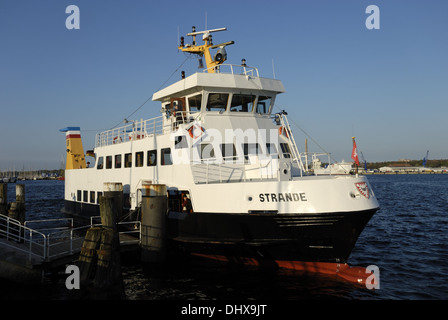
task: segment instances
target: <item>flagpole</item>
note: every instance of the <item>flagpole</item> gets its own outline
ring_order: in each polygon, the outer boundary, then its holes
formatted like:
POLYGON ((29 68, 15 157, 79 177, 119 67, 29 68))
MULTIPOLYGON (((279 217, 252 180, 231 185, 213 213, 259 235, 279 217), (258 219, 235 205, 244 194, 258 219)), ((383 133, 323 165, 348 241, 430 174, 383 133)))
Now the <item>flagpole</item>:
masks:
POLYGON ((357 149, 354 135, 352 138, 353 144, 353 146, 352 157, 355 163, 355 172, 357 176, 358 174, 358 164, 356 160, 358 158, 357 153, 357 149))

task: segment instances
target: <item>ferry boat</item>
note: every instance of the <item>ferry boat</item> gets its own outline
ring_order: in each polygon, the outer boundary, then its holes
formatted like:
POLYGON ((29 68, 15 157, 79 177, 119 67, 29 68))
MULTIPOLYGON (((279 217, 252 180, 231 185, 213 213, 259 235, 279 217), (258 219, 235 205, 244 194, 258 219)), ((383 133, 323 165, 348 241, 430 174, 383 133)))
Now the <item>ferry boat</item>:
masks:
POLYGON ((161 103, 161 116, 152 119, 131 121, 118 128, 97 133, 94 151, 94 163, 87 167, 79 127, 68 127, 60 130, 66 134, 67 152, 65 178, 65 212, 87 216, 99 214, 98 197, 103 193, 103 183, 120 182, 123 186, 124 206, 130 213, 137 212, 141 202, 141 190, 146 183, 163 184, 167 187, 169 209, 166 215, 167 241, 197 256, 261 265, 265 263, 282 267, 316 266, 320 263, 346 264, 360 234, 379 207, 376 197, 366 177, 355 175, 315 175, 304 163, 303 154, 299 151, 285 112, 274 112, 275 98, 286 91, 280 80, 261 77, 257 68, 247 66, 244 60, 239 65, 225 64, 227 57, 226 49, 233 41, 213 45, 211 33, 227 30, 225 28, 197 31, 193 27, 191 44, 185 44, 185 38, 181 38, 179 50, 205 58, 205 70, 186 76, 183 72, 180 80, 154 93, 152 99, 161 103), (201 37, 204 43, 197 44, 201 37))

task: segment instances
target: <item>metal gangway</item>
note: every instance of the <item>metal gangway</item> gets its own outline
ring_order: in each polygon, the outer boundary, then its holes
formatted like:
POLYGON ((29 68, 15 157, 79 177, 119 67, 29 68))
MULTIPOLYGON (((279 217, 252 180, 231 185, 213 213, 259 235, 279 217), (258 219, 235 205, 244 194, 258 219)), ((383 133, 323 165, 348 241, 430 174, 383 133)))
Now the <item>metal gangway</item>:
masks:
MULTIPOLYGON (((100 217, 92 217, 88 225, 77 227, 73 227, 73 218, 67 218, 26 221, 23 224, 19 221, 4 215, 0 215, 0 259, 4 258, 1 253, 9 256, 8 261, 14 263, 33 268, 41 266, 45 264, 53 266, 71 261, 80 253, 87 230, 95 226, 101 226, 101 224, 94 223, 94 219, 100 217), (64 222, 66 226, 35 228, 28 227, 33 224, 43 224, 47 225, 56 222, 64 222)), ((140 221, 125 221, 117 223, 117 227, 125 225, 131 226, 124 231, 119 231, 120 241, 120 246, 137 245, 141 244, 141 225, 140 221)))

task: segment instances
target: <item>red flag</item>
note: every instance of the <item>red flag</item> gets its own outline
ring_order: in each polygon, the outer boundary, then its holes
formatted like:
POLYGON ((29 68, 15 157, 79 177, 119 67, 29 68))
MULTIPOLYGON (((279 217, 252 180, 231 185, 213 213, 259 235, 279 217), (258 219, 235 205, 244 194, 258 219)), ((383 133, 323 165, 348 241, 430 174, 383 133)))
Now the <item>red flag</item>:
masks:
POLYGON ((355 137, 352 137, 353 141, 353 145, 352 156, 351 156, 352 158, 358 166, 360 165, 358 156, 356 143, 355 141, 355 137))

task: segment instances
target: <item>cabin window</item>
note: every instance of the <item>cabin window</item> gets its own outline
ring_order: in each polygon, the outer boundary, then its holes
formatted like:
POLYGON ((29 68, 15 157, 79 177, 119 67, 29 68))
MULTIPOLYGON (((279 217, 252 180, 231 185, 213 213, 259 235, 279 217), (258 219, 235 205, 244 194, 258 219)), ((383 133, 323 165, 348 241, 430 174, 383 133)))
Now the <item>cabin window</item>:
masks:
POLYGON ((97 202, 96 200, 97 204, 99 204, 99 199, 102 195, 102 192, 97 192, 97 202))
POLYGON ((121 168, 122 162, 122 157, 120 153, 119 155, 115 155, 115 168, 121 168))
POLYGON ((147 151, 147 166, 155 166, 157 163, 157 150, 151 150, 147 151))
POLYGON ((188 98, 188 104, 190 113, 196 112, 200 112, 201 110, 202 94, 200 94, 188 98))
POLYGON ((139 152, 136 152, 135 163, 135 167, 143 167, 143 151, 139 152))
POLYGON ((229 94, 219 93, 209 93, 208 98, 206 109, 208 111, 219 111, 221 112, 226 110, 229 94))
POLYGON ((171 150, 170 148, 163 148, 165 149, 161 149, 161 165, 172 165, 171 150))
POLYGON ((268 96, 259 96, 257 106, 256 113, 262 114, 266 114, 269 113, 272 98, 268 96))
POLYGON ((207 159, 214 158, 215 156, 214 149, 212 144, 201 144, 200 147, 200 151, 201 159, 207 159))
POLYGON ((82 197, 81 199, 82 194, 81 190, 77 190, 77 196, 76 200, 78 201, 82 201, 82 197))
POLYGON ((124 164, 125 168, 129 168, 132 167, 132 153, 128 153, 124 155, 124 164))
POLYGON ((111 169, 112 167, 112 156, 106 156, 106 169, 111 169))
POLYGON ((176 135, 174 145, 175 143, 175 149, 177 149, 188 148, 188 145, 186 136, 177 136, 176 135))
POLYGON ((88 192, 89 191, 85 190, 83 192, 83 202, 88 202, 88 192))
POLYGON ((237 155, 235 147, 236 146, 232 143, 228 143, 230 144, 222 144, 220 145, 223 159, 225 160, 223 161, 235 160, 237 159, 237 155))
POLYGON ((103 165, 104 161, 103 157, 99 157, 98 160, 97 165, 97 169, 103 169, 103 165))
POLYGON ((260 154, 260 148, 258 143, 245 143, 244 145, 243 143, 243 148, 245 160, 249 160, 249 157, 252 155, 256 155, 260 154))
POLYGON ((95 203, 95 191, 90 191, 90 203, 95 203))
POLYGON ((233 94, 232 99, 230 107, 230 111, 233 112, 252 112, 255 100, 255 95, 239 94, 233 94))
POLYGON ((281 151, 282 149, 283 158, 290 158, 291 156, 291 154, 289 146, 287 143, 280 143, 281 151))

